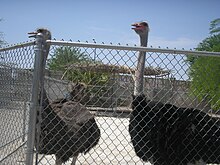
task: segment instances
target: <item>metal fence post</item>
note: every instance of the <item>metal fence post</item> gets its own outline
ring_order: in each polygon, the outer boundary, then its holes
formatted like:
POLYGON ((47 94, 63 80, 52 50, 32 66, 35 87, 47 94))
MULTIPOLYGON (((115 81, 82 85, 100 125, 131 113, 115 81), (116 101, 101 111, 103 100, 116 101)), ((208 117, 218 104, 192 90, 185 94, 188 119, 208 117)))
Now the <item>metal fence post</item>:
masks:
POLYGON ((45 66, 43 61, 46 61, 43 50, 45 42, 42 34, 40 33, 39 32, 36 36, 35 56, 34 67, 32 85, 31 105, 30 108, 30 115, 28 127, 27 149, 26 165, 32 165, 33 163, 34 151, 35 133, 37 109, 39 108, 38 97, 40 88, 40 84, 44 75, 43 73, 44 69, 45 66))

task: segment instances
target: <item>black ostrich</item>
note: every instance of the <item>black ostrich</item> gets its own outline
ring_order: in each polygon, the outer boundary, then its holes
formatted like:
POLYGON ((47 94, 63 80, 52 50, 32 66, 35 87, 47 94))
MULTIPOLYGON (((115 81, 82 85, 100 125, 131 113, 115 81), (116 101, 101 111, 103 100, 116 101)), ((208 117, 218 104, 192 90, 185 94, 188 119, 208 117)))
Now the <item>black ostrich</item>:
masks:
MULTIPOLYGON (((204 164, 207 163, 216 163, 220 164, 220 124, 219 119, 210 116, 200 110, 187 108, 180 108, 170 104, 164 104, 160 102, 147 101, 143 93, 143 86, 141 83, 143 76, 141 69, 143 69, 146 52, 140 52, 138 59, 138 66, 136 74, 135 89, 132 104, 132 108, 133 110, 130 117, 129 130, 132 142, 136 155, 144 161, 149 161, 155 165, 184 165, 196 163, 204 164)), ((147 22, 140 22, 132 25, 136 33, 140 36, 141 46, 147 46, 147 39, 149 28, 147 22)))
POLYGON ((147 100, 143 94, 138 96, 133 96, 132 107, 133 110, 131 114, 129 128, 129 132, 131 137, 131 141, 138 157, 145 161, 149 161, 155 165, 186 165, 190 163, 193 164, 207 164, 211 163, 220 164, 220 120, 205 113, 197 109, 189 108, 180 108, 170 104, 165 104, 158 102, 147 100))
MULTIPOLYGON (((46 91, 42 85, 39 96, 39 104, 43 107, 37 111, 37 117, 35 141, 35 147, 38 153, 48 155, 55 154, 56 158, 56 165, 60 165, 65 162, 72 158, 73 158, 71 165, 75 165, 77 157, 80 153, 86 153, 92 148, 97 145, 100 138, 100 130, 97 125, 93 114, 91 114, 85 106, 80 103, 80 98, 85 90, 85 86, 78 83, 72 86, 72 91, 68 91, 72 97, 68 98, 57 99, 50 102, 47 96, 46 91)), ((44 37, 44 39, 50 39, 52 34, 46 29, 38 29, 37 31, 31 34, 37 35, 35 34, 41 33, 44 37)), ((49 46, 45 50, 46 56, 47 56, 49 52, 49 46)))

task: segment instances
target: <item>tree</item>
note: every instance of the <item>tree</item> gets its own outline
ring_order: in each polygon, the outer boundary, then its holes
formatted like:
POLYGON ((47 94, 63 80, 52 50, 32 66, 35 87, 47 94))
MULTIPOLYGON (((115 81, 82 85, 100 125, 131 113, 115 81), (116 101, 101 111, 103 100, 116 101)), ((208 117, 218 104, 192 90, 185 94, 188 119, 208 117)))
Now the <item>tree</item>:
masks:
POLYGON ((75 63, 85 64, 86 63, 94 63, 95 61, 89 57, 89 56, 84 53, 82 53, 81 54, 80 49, 71 47, 61 47, 56 49, 54 54, 52 58, 50 60, 48 64, 49 68, 52 70, 59 70, 64 71, 68 65, 75 63))
MULTIPOLYGON (((190 65, 189 70, 189 74, 191 81, 191 93, 195 95, 199 100, 203 100, 205 98, 211 105, 213 109, 219 109, 220 107, 220 99, 219 101, 220 95, 220 57, 196 56, 191 55, 187 57, 187 60, 190 65)), ((220 25, 220 19, 215 19, 217 20, 212 21, 210 25, 210 32, 211 36, 208 37, 201 42, 196 49, 196 50, 201 51, 205 51, 220 52, 220 31, 218 26, 220 25)))
POLYGON ((210 30, 210 34, 218 34, 220 31, 220 18, 218 18, 216 19, 212 21, 211 21, 210 25, 210 29, 208 30, 210 30))
POLYGON ((78 81, 83 82, 89 85, 100 85, 104 84, 108 81, 109 77, 109 75, 105 73, 98 73, 89 71, 85 71, 71 68, 70 66, 76 64, 76 65, 95 64, 100 64, 103 62, 92 59, 89 55, 88 55, 83 52, 78 48, 70 47, 61 47, 56 49, 54 54, 52 58, 49 61, 48 66, 49 70, 62 71, 65 77, 65 78, 71 81, 78 81))

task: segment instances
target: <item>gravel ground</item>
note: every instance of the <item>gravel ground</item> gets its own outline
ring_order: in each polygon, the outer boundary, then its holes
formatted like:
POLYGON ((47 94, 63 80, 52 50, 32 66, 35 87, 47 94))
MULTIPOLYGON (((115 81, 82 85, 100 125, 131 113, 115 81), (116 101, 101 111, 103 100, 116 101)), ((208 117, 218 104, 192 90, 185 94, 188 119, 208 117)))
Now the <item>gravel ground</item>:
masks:
MULTIPOLYGON (((98 124, 101 131, 101 138, 98 144, 95 148, 91 149, 90 152, 85 155, 82 154, 78 157, 76 165, 150 165, 150 163, 145 163, 139 159, 136 155, 130 142, 130 136, 128 132, 128 128, 129 120, 128 118, 100 117, 96 117, 97 124, 98 124)), ((23 120, 24 112, 19 109, 14 109, 6 110, 0 109, 0 165, 23 165, 26 157, 25 153, 26 149, 25 139, 23 135, 24 127, 23 123, 27 123, 23 120)), ((39 155, 39 165, 55 165, 55 159, 54 155, 45 156, 43 155, 39 155)), ((70 165, 72 161, 68 161, 65 165, 70 165)))
POLYGON ((25 148, 24 148, 26 145, 25 141, 26 141, 25 131, 27 128, 27 124, 27 120, 24 120, 24 116, 28 116, 24 113, 24 105, 22 104, 18 104, 16 108, 12 109, 0 109, 0 165, 12 165, 17 164, 21 165, 21 161, 25 160, 25 148))
MULTIPOLYGON (((90 152, 85 155, 82 154, 78 156, 77 165, 126 165, 142 165, 144 164, 135 154, 130 142, 130 137, 128 131, 129 118, 100 117, 96 117, 97 124, 98 124, 101 131, 101 138, 98 145, 94 148, 90 150, 90 152)), ((16 109, 0 109, 0 164, 3 165, 15 165, 13 164, 23 165, 26 157, 25 158, 26 145, 22 139, 23 137, 24 125, 22 125, 28 121, 23 121, 24 115, 24 106, 22 105, 16 109), (21 147, 19 146, 24 145, 21 147)), ((39 164, 44 165, 54 165, 54 161, 55 159, 54 155, 50 156, 38 155, 41 160, 39 164)), ((72 161, 70 161, 65 164, 70 165, 72 161)), ((147 162, 145 165, 149 165, 147 162)))

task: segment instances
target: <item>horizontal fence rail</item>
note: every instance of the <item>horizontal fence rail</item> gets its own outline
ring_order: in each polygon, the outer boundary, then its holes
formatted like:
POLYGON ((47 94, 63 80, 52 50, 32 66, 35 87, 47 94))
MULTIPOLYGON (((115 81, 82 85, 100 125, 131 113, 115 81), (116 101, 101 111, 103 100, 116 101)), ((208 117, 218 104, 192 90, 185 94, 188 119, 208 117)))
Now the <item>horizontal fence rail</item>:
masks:
POLYGON ((35 45, 35 41, 29 41, 31 42, 22 43, 10 46, 4 48, 0 48, 0 52, 12 50, 14 49, 25 48, 25 47, 35 45))
MULTIPOLYGON (((47 40, 41 48, 49 48, 48 56, 45 69, 44 82, 40 86, 37 101, 39 107, 35 108, 37 116, 36 118, 35 139, 28 143, 34 143, 33 154, 33 163, 41 165, 59 165, 64 162, 68 165, 83 164, 142 165, 163 165, 173 165, 180 164, 184 165, 196 163, 211 164, 220 164, 220 143, 219 94, 212 89, 218 90, 218 65, 220 58, 220 52, 208 52, 153 48, 148 48, 133 46, 110 45, 93 43, 47 40), (146 52, 146 65, 144 73, 144 95, 133 97, 135 74, 139 52, 146 52)), ((36 68, 34 64, 36 40, 27 43, 15 45, 0 49, 0 131, 0 164, 25 164, 27 159, 27 142, 28 124, 31 117, 32 104, 31 99, 33 95, 32 89, 34 72, 36 68)))
POLYGON ((185 50, 171 49, 153 48, 149 48, 134 46, 128 46, 110 45, 104 44, 90 43, 72 42, 68 41, 64 41, 48 40, 47 43, 51 45, 64 46, 68 46, 85 47, 95 48, 112 49, 123 50, 140 51, 149 52, 162 53, 179 54, 183 54, 190 55, 192 54, 198 56, 220 56, 220 53, 218 52, 209 52, 201 51, 185 50))
MULTIPOLYGON (((64 46, 72 46, 81 47, 100 48, 109 49, 128 50, 138 51, 153 52, 162 53, 181 54, 191 55, 192 54, 198 56, 220 56, 220 53, 218 52, 213 52, 186 50, 171 49, 153 48, 149 48, 134 46, 130 46, 112 45, 103 44, 91 43, 77 42, 63 41, 51 40, 47 40, 47 43, 51 45, 64 46)), ((13 49, 20 48, 27 46, 34 45, 35 43, 35 41, 29 41, 31 42, 17 44, 15 45, 9 46, 4 48, 0 48, 0 52, 1 52, 13 49)))

